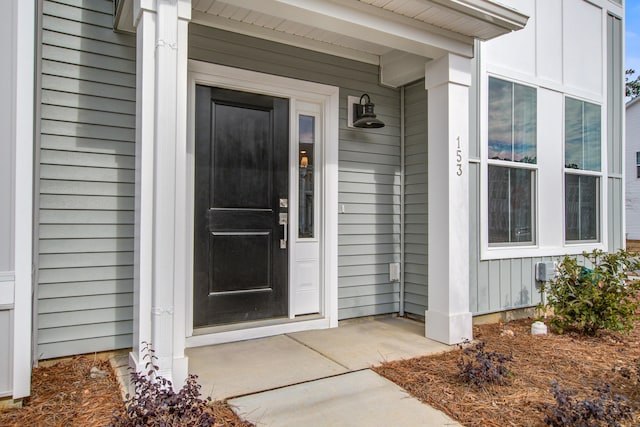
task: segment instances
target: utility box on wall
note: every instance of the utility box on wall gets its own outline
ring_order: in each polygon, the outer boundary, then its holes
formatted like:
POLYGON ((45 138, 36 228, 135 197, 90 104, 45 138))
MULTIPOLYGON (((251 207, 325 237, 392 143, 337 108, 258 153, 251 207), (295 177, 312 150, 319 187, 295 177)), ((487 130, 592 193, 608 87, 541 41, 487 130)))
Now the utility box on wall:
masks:
POLYGON ((535 266, 535 277, 536 281, 545 282, 549 281, 555 278, 556 272, 556 263, 552 261, 545 261, 543 262, 537 262, 535 266))

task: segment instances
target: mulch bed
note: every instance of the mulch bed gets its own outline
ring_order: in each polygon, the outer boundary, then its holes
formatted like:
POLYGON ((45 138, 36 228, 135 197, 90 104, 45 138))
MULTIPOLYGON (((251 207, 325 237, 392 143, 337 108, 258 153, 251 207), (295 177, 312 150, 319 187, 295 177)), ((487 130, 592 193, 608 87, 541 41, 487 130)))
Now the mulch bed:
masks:
POLYGON ((113 413, 124 408, 118 384, 108 361, 85 356, 80 356, 69 360, 62 361, 52 366, 34 368, 32 375, 32 394, 24 403, 22 408, 9 409, 0 413, 0 425, 5 426, 103 426, 109 424, 113 413), (107 374, 91 378, 90 371, 93 366, 107 374))
POLYGON ((385 363, 374 370, 402 387, 415 397, 444 412, 466 426, 543 426, 546 410, 544 405, 556 403, 550 391, 555 380, 563 388, 572 389, 578 393, 577 398, 594 397, 593 384, 609 382, 614 392, 622 394, 630 400, 634 413, 634 420, 622 425, 640 425, 640 386, 636 379, 626 379, 619 372, 620 368, 633 368, 635 358, 640 357, 640 324, 628 335, 602 333, 595 337, 585 337, 574 334, 537 336, 530 335, 531 318, 504 324, 493 324, 474 327, 474 339, 486 342, 486 350, 513 356, 513 360, 507 364, 511 374, 507 385, 492 385, 481 388, 469 385, 460 378, 458 364, 463 355, 462 350, 407 360, 385 363))
MULTIPOLYGON (((24 403, 22 408, 13 408, 0 411, 0 426, 31 426, 35 427, 42 426, 52 427, 61 426, 106 426, 110 424, 114 413, 122 413, 124 406, 117 380, 109 362, 89 356, 78 356, 57 363, 51 366, 34 368, 32 376, 32 394, 24 403), (92 366, 102 371, 92 379, 91 375, 92 366)), ((250 427, 254 425, 240 419, 225 402, 215 401, 212 406, 217 427, 250 427)))
MULTIPOLYGON (((632 368, 634 359, 640 358, 640 324, 628 335, 602 333, 596 337, 585 337, 573 334, 537 336, 530 335, 532 319, 473 327, 475 340, 486 342, 486 350, 514 356, 508 364, 511 375, 506 386, 473 387, 460 379, 458 364, 462 356, 462 350, 383 364, 373 369, 403 387, 412 395, 446 413, 466 426, 544 426, 545 405, 555 402, 550 392, 552 382, 557 381, 561 387, 578 391, 578 399, 593 395, 593 385, 599 382, 609 382, 614 392, 626 395, 634 409, 634 420, 625 425, 640 425, 640 386, 637 381, 624 378, 619 372, 620 368, 632 368)), ((109 362, 89 356, 79 356, 48 367, 34 368, 32 380, 32 394, 22 408, 0 411, 0 426, 105 426, 111 422, 113 414, 124 409, 118 385, 109 362), (107 374, 91 378, 90 371, 93 366, 107 374)), ((225 402, 214 402, 214 412, 217 426, 248 427, 253 425, 238 418, 225 402)))

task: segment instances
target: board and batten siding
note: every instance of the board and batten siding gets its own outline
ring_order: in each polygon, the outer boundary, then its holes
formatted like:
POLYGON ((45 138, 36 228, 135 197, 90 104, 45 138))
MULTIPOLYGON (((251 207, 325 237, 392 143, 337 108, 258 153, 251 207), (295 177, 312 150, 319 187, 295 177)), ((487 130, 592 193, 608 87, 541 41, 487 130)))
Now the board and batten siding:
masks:
POLYGON ((212 28, 191 24, 189 35, 189 58, 206 62, 336 86, 340 88, 339 159, 339 203, 345 210, 339 215, 338 282, 338 306, 340 319, 395 312, 399 310, 399 285, 389 281, 389 262, 400 262, 400 90, 383 87, 378 84, 378 67, 350 60, 212 28), (347 129, 347 96, 360 96, 367 92, 376 106, 376 114, 387 125, 380 129, 347 129))
POLYGON ((541 302, 540 293, 535 280, 535 263, 542 261, 555 261, 553 257, 541 257, 511 258, 495 260, 480 260, 480 253, 480 172, 480 165, 475 158, 469 165, 469 197, 470 227, 470 311, 475 315, 525 307, 533 306, 541 302))
POLYGON ((607 169, 608 221, 608 250, 613 252, 626 246, 624 231, 624 203, 625 191, 623 181, 623 155, 624 149, 623 142, 623 115, 625 110, 623 104, 623 82, 622 21, 617 17, 607 13, 606 41, 607 51, 607 115, 606 119, 607 131, 607 157, 608 165, 607 169))
POLYGON ((40 359, 130 347, 132 342, 135 119, 135 36, 115 33, 112 28, 113 3, 109 0, 45 0, 42 5, 42 36, 40 110, 39 253, 37 299, 37 355, 40 359))
POLYGON ((427 214, 428 210, 427 129, 427 96, 424 79, 410 85, 405 88, 405 187, 404 195, 405 237, 404 243, 405 249, 404 255, 405 312, 422 317, 424 317, 428 301, 428 233, 427 214))
MULTIPOLYGON (((601 223, 603 233, 600 238, 608 244, 608 250, 614 251, 624 245, 622 227, 623 212, 621 112, 622 102, 622 22, 613 15, 621 11, 611 3, 599 5, 583 0, 544 1, 524 0, 504 0, 505 5, 515 7, 532 17, 531 24, 523 30, 482 43, 480 54, 483 67, 476 67, 478 76, 484 80, 489 73, 506 80, 531 85, 537 88, 538 116, 538 159, 546 159, 538 166, 536 182, 537 200, 554 200, 556 204, 538 203, 536 214, 539 230, 548 225, 540 221, 541 216, 563 218, 564 194, 555 190, 563 187, 563 175, 557 175, 557 180, 543 180, 563 168, 562 159, 550 155, 556 147, 564 147, 564 97, 585 98, 603 108, 603 140, 606 144, 606 159, 603 163, 602 188, 606 190, 607 197, 601 204, 607 223, 601 223), (607 7, 617 12, 607 12, 607 7), (545 19, 552 16, 557 19, 545 19), (554 111, 560 114, 548 114, 554 111)), ((553 261, 567 253, 580 252, 573 245, 564 243, 561 238, 538 242, 551 257, 535 257, 535 251, 527 252, 531 257, 481 260, 480 223, 483 208, 480 204, 481 187, 488 184, 481 181, 480 165, 487 159, 480 159, 480 134, 470 134, 470 307, 474 315, 536 305, 540 300, 540 293, 535 281, 535 264, 540 261, 553 261)), ((478 81, 475 81, 476 92, 471 95, 475 110, 471 116, 472 130, 479 129, 481 105, 478 81)), ((584 259, 578 256, 579 263, 585 263, 584 259)))
MULTIPOLYGON (((542 261, 554 261, 554 257, 540 257, 510 258, 495 260, 481 260, 480 253, 481 211, 482 207, 480 203, 481 185, 487 185, 481 181, 480 147, 481 141, 479 133, 479 127, 481 106, 478 79, 481 75, 477 71, 473 76, 473 87, 477 89, 470 91, 470 105, 475 106, 470 112, 469 167, 469 292, 470 310, 474 315, 478 315, 537 305, 542 300, 535 278, 535 263, 542 261)), ((478 70, 478 57, 472 60, 472 68, 478 70)), ((475 48, 479 47, 478 41, 475 48)))

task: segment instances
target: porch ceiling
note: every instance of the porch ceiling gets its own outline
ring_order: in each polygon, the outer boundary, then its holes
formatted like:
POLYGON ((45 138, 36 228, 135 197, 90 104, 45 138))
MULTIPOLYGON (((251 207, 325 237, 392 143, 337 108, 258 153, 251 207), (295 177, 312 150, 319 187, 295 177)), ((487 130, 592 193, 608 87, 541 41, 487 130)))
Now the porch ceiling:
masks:
MULTIPOLYGON (((489 0, 240 0, 192 0, 192 22, 222 29, 379 65, 381 57, 398 51, 427 58, 437 58, 448 51, 464 56, 473 56, 473 39, 487 40, 524 27, 528 19, 526 15, 489 0)), ((125 30, 134 28, 122 19, 129 20, 131 15, 123 13, 116 16, 116 27, 125 30)), ((118 3, 134 2, 130 0, 122 0, 118 3)))

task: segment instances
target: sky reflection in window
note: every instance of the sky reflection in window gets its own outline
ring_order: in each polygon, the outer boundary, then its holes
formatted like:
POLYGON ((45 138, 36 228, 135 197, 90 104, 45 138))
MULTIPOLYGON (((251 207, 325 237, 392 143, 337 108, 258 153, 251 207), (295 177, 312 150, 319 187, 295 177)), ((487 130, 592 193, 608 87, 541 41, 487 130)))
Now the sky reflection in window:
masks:
POLYGON ((601 171, 601 117, 600 106, 566 97, 565 102, 565 168, 596 171, 601 171))
POLYGON ((493 159, 529 163, 537 163, 536 143, 537 137, 537 107, 536 90, 530 87, 490 77, 489 84, 488 143, 488 158, 493 159))

